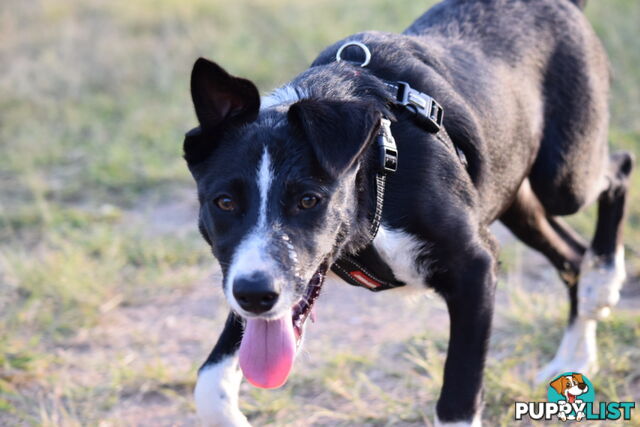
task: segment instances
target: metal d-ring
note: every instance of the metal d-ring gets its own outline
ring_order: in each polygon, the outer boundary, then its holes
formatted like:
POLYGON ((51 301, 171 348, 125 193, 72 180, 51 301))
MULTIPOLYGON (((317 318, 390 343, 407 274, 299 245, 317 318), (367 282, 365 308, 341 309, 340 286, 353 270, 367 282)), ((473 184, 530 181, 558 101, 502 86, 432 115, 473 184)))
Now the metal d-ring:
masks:
POLYGON ((364 52, 365 56, 365 60, 359 67, 366 67, 370 63, 371 57, 371 53, 368 47, 364 44, 360 42, 354 41, 350 41, 352 42, 347 42, 341 46, 338 50, 336 54, 336 61, 338 62, 342 61, 341 54, 346 47, 352 46, 356 46, 360 48, 364 52))

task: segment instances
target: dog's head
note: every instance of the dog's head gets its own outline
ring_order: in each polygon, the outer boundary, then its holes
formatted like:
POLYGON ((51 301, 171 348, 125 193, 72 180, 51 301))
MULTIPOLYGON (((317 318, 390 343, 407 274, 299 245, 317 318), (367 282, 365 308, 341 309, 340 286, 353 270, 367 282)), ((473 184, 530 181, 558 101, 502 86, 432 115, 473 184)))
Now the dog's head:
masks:
POLYGON ((569 403, 575 402, 576 397, 585 393, 588 391, 588 385, 585 383, 581 374, 573 373, 574 374, 562 376, 551 382, 550 385, 554 390, 566 398, 569 403))
POLYGON ((305 99, 261 110, 258 89, 248 80, 232 76, 215 63, 201 58, 195 63, 191 77, 192 98, 200 126, 187 134, 184 143, 184 156, 197 183, 200 205, 199 229, 222 267, 224 292, 233 309, 244 318, 276 319, 285 315, 307 295, 314 276, 335 252, 346 230, 358 214, 358 169, 379 125, 380 113, 366 103, 355 101, 338 102, 324 99, 305 99))

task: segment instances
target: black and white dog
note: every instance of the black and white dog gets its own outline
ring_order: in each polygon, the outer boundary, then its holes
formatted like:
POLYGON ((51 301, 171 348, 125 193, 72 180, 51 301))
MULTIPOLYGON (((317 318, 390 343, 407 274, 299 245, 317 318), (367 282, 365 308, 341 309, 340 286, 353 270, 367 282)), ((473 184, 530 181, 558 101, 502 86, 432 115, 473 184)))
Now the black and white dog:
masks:
POLYGON ((290 372, 306 321, 329 267, 369 288, 383 289, 404 285, 432 288, 445 299, 450 315, 450 339, 435 424, 480 425, 482 380, 493 309, 497 247, 487 227, 499 219, 522 241, 547 256, 567 286, 570 299, 569 324, 555 359, 539 374, 542 380, 563 371, 592 372, 596 368, 595 321, 616 304, 625 273, 621 230, 628 180, 634 161, 628 153, 609 154, 607 136, 609 71, 605 52, 582 13, 580 0, 444 0, 418 19, 401 35, 376 32, 358 33, 325 49, 307 70, 263 99, 250 81, 230 75, 218 65, 201 58, 195 63, 191 78, 192 97, 200 126, 185 135, 184 155, 197 184, 200 207, 199 227, 224 272, 223 289, 232 309, 221 336, 199 373, 195 394, 199 413, 208 425, 248 425, 238 408, 238 388, 243 374, 254 385, 270 388, 282 385, 290 372), (557 217, 573 214, 597 200, 599 205, 596 233, 589 245, 557 217))

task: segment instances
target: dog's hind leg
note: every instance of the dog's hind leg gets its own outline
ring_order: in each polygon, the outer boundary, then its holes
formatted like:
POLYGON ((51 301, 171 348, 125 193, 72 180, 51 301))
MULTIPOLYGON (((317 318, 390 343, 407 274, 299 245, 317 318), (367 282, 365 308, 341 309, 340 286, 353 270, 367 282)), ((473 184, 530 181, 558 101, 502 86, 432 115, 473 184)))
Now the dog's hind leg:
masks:
POLYGON ((582 272, 578 289, 578 317, 592 319, 605 318, 610 312, 611 308, 618 303, 621 288, 626 276, 624 261, 624 249, 622 236, 623 222, 630 175, 633 167, 633 158, 628 152, 618 152, 611 155, 607 177, 607 186, 598 199, 598 215, 595 233, 589 249, 582 264, 582 272))
POLYGON ((501 221, 524 243, 543 254, 555 267, 568 289, 570 302, 569 319, 567 328, 554 359, 537 374, 536 381, 542 382, 559 373, 567 371, 585 372, 594 368, 597 362, 596 343, 596 320, 578 318, 578 280, 584 256, 587 250, 587 244, 567 225, 559 219, 549 216, 530 187, 528 180, 524 180, 512 205, 501 217, 501 221))
POLYGON ((633 158, 626 151, 611 155, 606 178, 607 185, 598 198, 598 216, 595 234, 581 264, 578 284, 570 289, 571 304, 570 323, 564 335, 556 355, 552 362, 539 373, 538 381, 544 381, 560 372, 571 371, 594 374, 597 370, 597 358, 596 335, 597 320, 607 316, 614 305, 618 302, 620 290, 626 277, 624 261, 624 250, 622 238, 622 230, 629 176, 633 167, 633 158))
POLYGON ((624 262, 624 251, 622 243, 622 220, 624 216, 628 179, 633 166, 633 158, 627 153, 615 153, 611 158, 606 178, 607 185, 599 198, 598 220, 595 234, 589 249, 569 227, 558 219, 547 215, 544 208, 525 180, 513 204, 504 214, 501 220, 509 228, 525 243, 544 254, 553 264, 568 287, 570 300, 569 323, 555 357, 538 375, 538 381, 544 381, 559 372, 570 371, 593 373, 597 369, 596 324, 598 318, 606 315, 619 299, 619 292, 625 277, 624 262))
POLYGON ((243 331, 242 321, 231 312, 228 317, 223 331, 210 355, 198 372, 198 378, 194 393, 198 415, 205 426, 227 427, 250 426, 249 422, 239 409, 238 404, 238 395, 242 374, 239 368, 237 354, 243 331))
MULTIPOLYGON (((528 179, 525 179, 519 188, 516 198, 513 203, 501 217, 501 222, 508 228, 523 242, 532 248, 542 253, 556 268, 561 278, 569 288, 574 290, 572 299, 575 299, 575 286, 577 282, 583 257, 588 244, 574 231, 566 224, 558 218, 549 216, 535 194, 531 189, 528 179)), ((570 318, 574 318, 577 312, 572 311, 570 318)))

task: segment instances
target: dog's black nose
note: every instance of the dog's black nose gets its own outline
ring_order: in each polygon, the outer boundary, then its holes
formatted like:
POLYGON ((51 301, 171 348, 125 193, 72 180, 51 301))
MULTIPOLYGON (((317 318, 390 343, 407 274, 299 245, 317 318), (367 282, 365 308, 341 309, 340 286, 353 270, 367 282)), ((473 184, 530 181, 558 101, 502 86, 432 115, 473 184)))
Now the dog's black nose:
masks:
POLYGON ((249 276, 244 276, 234 280, 233 285, 233 295, 242 309, 255 314, 261 314, 271 309, 277 301, 279 296, 279 291, 275 286, 273 282, 266 274, 256 272, 249 276))
POLYGON ((585 383, 578 383, 578 385, 579 389, 584 390, 586 387, 587 389, 587 384, 585 383))

